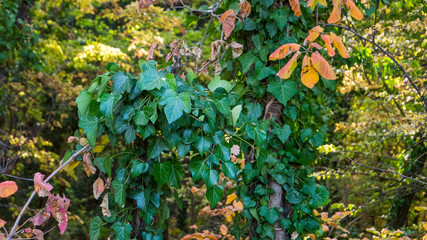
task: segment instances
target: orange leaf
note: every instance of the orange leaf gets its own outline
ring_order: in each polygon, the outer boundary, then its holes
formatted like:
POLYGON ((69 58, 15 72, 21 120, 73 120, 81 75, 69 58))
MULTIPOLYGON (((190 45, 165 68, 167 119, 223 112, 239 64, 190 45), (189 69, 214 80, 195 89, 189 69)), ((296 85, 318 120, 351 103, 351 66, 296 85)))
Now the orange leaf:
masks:
POLYGON ((329 56, 333 57, 335 54, 335 52, 332 47, 330 36, 325 34, 322 34, 321 37, 325 44, 325 46, 327 50, 329 56))
POLYGON ((222 23, 224 34, 224 39, 227 39, 231 34, 234 29, 235 25, 236 13, 234 10, 229 10, 225 12, 224 12, 221 17, 219 21, 222 23))
POLYGON ((225 236, 226 234, 227 236, 228 230, 227 225, 226 227, 223 223, 220 227, 220 233, 225 236))
POLYGON ((293 11, 294 11, 294 15, 297 16, 297 17, 302 15, 301 9, 300 6, 299 0, 289 0, 289 2, 293 11))
POLYGON ((95 199, 98 199, 102 193, 105 189, 104 182, 101 178, 99 178, 94 182, 93 187, 93 194, 95 199))
POLYGON ((244 2, 239 3, 240 13, 241 16, 243 20, 250 15, 251 11, 251 6, 249 2, 245 0, 244 1, 244 2))
POLYGON ((341 19, 341 13, 340 0, 333 0, 333 9, 330 16, 328 20, 328 23, 332 24, 333 23, 339 22, 341 19))
POLYGON ((18 187, 14 181, 7 181, 0 183, 0 198, 6 198, 14 194, 18 189, 18 187))
POLYGON ((286 44, 281 46, 277 49, 269 56, 269 60, 277 60, 285 58, 288 55, 299 50, 300 49, 300 45, 291 43, 292 44, 286 44))
POLYGON ((323 49, 322 48, 318 43, 310 43, 309 47, 310 45, 310 48, 315 48, 319 50, 323 49))
POLYGON ((311 62, 316 71, 324 78, 329 80, 333 80, 337 79, 337 78, 333 70, 326 60, 321 56, 319 52, 316 51, 316 52, 311 55, 311 62))
POLYGON ((302 62, 302 69, 303 69, 309 64, 309 60, 310 60, 308 56, 309 55, 305 55, 302 62))
POLYGON ((309 88, 313 88, 315 84, 319 81, 319 77, 310 60, 307 65, 302 69, 301 74, 301 80, 303 84, 309 88))
POLYGON ((330 34, 331 40, 333 44, 338 51, 340 55, 344 58, 349 58, 350 56, 345 46, 342 42, 340 38, 341 37, 336 36, 335 34, 331 32, 330 34))
POLYGON ((324 29, 322 27, 318 26, 315 27, 309 30, 309 34, 305 40, 305 41, 312 42, 317 39, 320 34, 321 33, 322 33, 324 29))
POLYGON ((1 219, 0 220, 0 228, 2 228, 7 222, 1 219))
POLYGON ((296 67, 297 65, 297 58, 302 54, 298 51, 299 52, 296 52, 286 65, 277 73, 277 77, 278 76, 282 79, 287 79, 289 78, 296 67))
POLYGON ((228 195, 226 200, 226 204, 229 204, 236 199, 237 199, 237 195, 235 193, 231 193, 233 194, 228 195))
POLYGON ((361 21, 359 20, 363 19, 363 15, 352 0, 346 0, 346 4, 350 11, 351 16, 355 19, 361 21))

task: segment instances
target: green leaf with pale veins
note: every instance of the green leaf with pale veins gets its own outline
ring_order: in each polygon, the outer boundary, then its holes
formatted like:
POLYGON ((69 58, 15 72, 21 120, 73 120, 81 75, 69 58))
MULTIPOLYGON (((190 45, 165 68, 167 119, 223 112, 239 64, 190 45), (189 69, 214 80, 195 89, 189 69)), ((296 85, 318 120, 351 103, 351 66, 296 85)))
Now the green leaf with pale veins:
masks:
POLYGON ((217 184, 219 180, 219 175, 218 171, 214 170, 215 169, 211 169, 202 173, 202 176, 207 186, 209 187, 213 186, 217 184))
POLYGON ((191 110, 191 101, 190 94, 187 92, 180 93, 179 95, 173 90, 171 89, 167 89, 160 100, 160 105, 165 105, 164 111, 168 121, 170 123, 174 122, 182 116, 184 112, 189 113, 191 110))
POLYGON ((212 92, 213 92, 218 88, 223 88, 228 92, 230 92, 232 88, 232 86, 230 82, 223 80, 221 80, 219 76, 216 76, 210 81, 208 85, 208 89, 212 92))
POLYGON ((281 129, 279 126, 274 126, 274 132, 283 144, 285 144, 285 143, 289 137, 292 132, 289 125, 285 124, 281 129))
POLYGON ((171 172, 169 180, 169 184, 174 187, 179 188, 180 188, 180 183, 182 179, 183 175, 184 177, 182 166, 180 162, 175 160, 174 159, 171 163, 171 172))
POLYGON ((303 193, 311 197, 309 202, 310 206, 314 209, 318 208, 318 207, 326 205, 330 201, 329 197, 329 193, 325 187, 320 185, 317 185, 313 180, 312 182, 304 185, 302 189, 303 193))
POLYGON ((141 90, 152 90, 156 88, 159 89, 162 87, 166 80, 165 76, 164 76, 157 71, 156 62, 154 61, 150 61, 143 65, 142 64, 142 68, 144 72, 141 73, 140 78, 137 82, 137 87, 141 90))
POLYGON ((85 130, 87 139, 88 139, 88 142, 91 147, 95 147, 98 131, 98 118, 95 116, 89 114, 80 118, 79 123, 78 122, 79 127, 85 130))
POLYGON ((242 74, 246 74, 251 68, 254 63, 260 59, 258 57, 254 55, 252 51, 251 51, 246 54, 240 57, 239 58, 240 63, 241 61, 242 67, 242 74))
POLYGON ((266 206, 265 205, 260 208, 260 215, 264 217, 270 224, 274 224, 278 219, 279 215, 277 208, 274 208, 270 209, 266 206))
POLYGON ((279 80, 276 79, 275 81, 269 83, 267 90, 269 92, 280 102, 284 105, 298 92, 295 82, 291 81, 287 81, 279 80))
POLYGON ((209 136, 203 136, 203 135, 197 138, 195 145, 196 148, 202 156, 208 151, 213 143, 212 138, 209 136))
POLYGON ((229 101, 227 97, 223 97, 221 100, 217 101, 214 102, 216 107, 217 107, 218 111, 224 114, 225 115, 229 114, 230 110, 230 105, 229 101))
POLYGON ((131 225, 128 223, 124 224, 120 222, 117 222, 112 225, 112 227, 116 235, 116 239, 119 240, 129 240, 131 235, 132 229, 131 225))
POLYGON ((82 90, 79 95, 75 101, 75 102, 77 105, 79 114, 82 115, 84 115, 88 109, 93 95, 86 90, 82 90))
POLYGON ((126 92, 130 93, 132 89, 132 84, 128 76, 127 76, 122 72, 121 71, 116 73, 112 76, 113 86, 113 92, 116 94, 121 94, 126 91, 126 92))
POLYGON ((114 197, 115 201, 120 208, 125 205, 126 199, 126 191, 127 185, 123 183, 122 183, 117 179, 116 179, 112 182, 112 186, 114 189, 114 197))
POLYGON ((100 110, 101 112, 106 118, 111 119, 113 118, 113 111, 114 107, 121 98, 121 94, 111 95, 113 94, 107 93, 103 93, 100 97, 98 101, 100 101, 100 110))
POLYGON ((198 181, 201 177, 202 179, 202 175, 208 168, 205 162, 201 160, 190 160, 189 169, 191 171, 193 178, 194 181, 198 181))
POLYGON ((216 206, 218 202, 222 199, 224 194, 224 190, 222 186, 220 185, 214 185, 212 186, 207 188, 206 195, 206 197, 209 201, 212 208, 216 206))
POLYGON ((151 159, 158 157, 163 151, 168 150, 168 148, 164 140, 160 138, 157 138, 155 142, 153 144, 151 141, 148 147, 148 158, 151 159))
POLYGON ((94 218, 93 218, 90 223, 90 240, 98 240, 100 236, 102 224, 103 223, 101 218, 98 216, 94 218))
POLYGON ((257 126, 253 124, 247 124, 246 127, 246 131, 249 137, 255 141, 256 145, 261 146, 262 146, 267 137, 267 133, 259 126, 257 126))
POLYGON ((236 175, 237 169, 234 163, 230 161, 227 161, 221 164, 221 170, 225 175, 226 176, 233 180, 235 179, 236 175))
POLYGON ((159 185, 162 185, 168 183, 170 179, 170 177, 172 173, 172 162, 170 161, 166 161, 164 162, 159 162, 154 165, 152 173, 156 181, 159 185))

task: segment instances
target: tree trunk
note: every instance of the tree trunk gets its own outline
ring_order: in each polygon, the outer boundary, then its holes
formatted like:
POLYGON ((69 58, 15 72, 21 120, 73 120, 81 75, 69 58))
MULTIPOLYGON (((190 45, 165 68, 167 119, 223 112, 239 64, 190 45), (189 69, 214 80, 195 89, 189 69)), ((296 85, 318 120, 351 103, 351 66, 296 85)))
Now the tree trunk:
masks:
POLYGON ((270 197, 270 201, 269 205, 270 209, 275 207, 279 210, 281 207, 283 210, 283 212, 279 213, 279 218, 274 225, 275 229, 275 233, 274 238, 276 240, 289 240, 291 235, 282 229, 279 223, 279 220, 285 218, 289 217, 291 210, 292 205, 285 199, 285 193, 282 186, 275 181, 273 179, 270 183, 270 187, 274 190, 274 192, 270 197))

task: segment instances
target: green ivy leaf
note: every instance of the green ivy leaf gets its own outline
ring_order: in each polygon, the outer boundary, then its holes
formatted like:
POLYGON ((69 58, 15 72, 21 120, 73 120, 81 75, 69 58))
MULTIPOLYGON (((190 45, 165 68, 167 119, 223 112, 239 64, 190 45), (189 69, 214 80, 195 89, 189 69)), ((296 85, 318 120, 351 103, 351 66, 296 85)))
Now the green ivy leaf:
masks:
POLYGON ((166 144, 163 139, 159 138, 158 137, 154 143, 150 143, 148 147, 148 158, 151 159, 158 157, 163 151, 168 150, 168 148, 166 144))
POLYGON ((264 217, 270 224, 274 224, 278 219, 279 215, 277 208, 274 208, 270 209, 266 206, 265 205, 260 208, 260 215, 264 217))
POLYGON ((119 240, 129 240, 130 238, 131 233, 132 229, 131 225, 128 223, 124 224, 120 222, 117 222, 113 224, 112 227, 114 230, 116 234, 116 239, 119 240))
POLYGON ((132 198, 137 202, 137 205, 139 209, 145 212, 147 208, 147 204, 148 200, 146 194, 144 190, 141 191, 133 196, 132 198))
POLYGON ((228 115, 230 111, 230 105, 229 101, 227 97, 225 97, 218 101, 216 101, 214 102, 216 107, 217 107, 218 111, 224 114, 224 115, 228 115))
POLYGON ((202 176, 203 178, 207 186, 207 187, 211 187, 217 184, 219 180, 219 173, 215 169, 211 169, 207 171, 204 171, 202 174, 202 176))
POLYGON ((170 165, 171 167, 171 171, 169 179, 169 184, 177 188, 180 188, 180 184, 183 176, 184 176, 182 166, 180 162, 175 160, 173 160, 170 165))
POLYGON ((101 112, 106 118, 111 119, 113 118, 113 109, 114 107, 121 98, 121 95, 119 94, 113 95, 109 93, 104 93, 100 96, 99 101, 101 102, 100 106, 100 110, 101 112))
POLYGON ((276 80, 274 81, 269 83, 267 90, 269 92, 280 102, 284 105, 298 92, 295 82, 291 81, 276 80))
POLYGON ((195 146, 196 148, 202 156, 209 150, 213 142, 211 137, 209 136, 205 136, 201 135, 203 136, 199 136, 195 143, 195 146))
POLYGON ((225 161, 221 166, 221 170, 225 175, 225 176, 229 177, 229 178, 234 180, 236 176, 237 169, 234 163, 230 161, 225 161))
POLYGON ((302 189, 303 193, 311 197, 310 200, 310 206, 314 209, 318 208, 318 207, 326 205, 330 201, 329 197, 329 193, 324 186, 318 186, 313 180, 311 183, 307 184, 304 185, 302 189))
POLYGON ((107 70, 107 71, 111 72, 112 71, 119 71, 120 69, 120 67, 115 63, 109 63, 106 68, 107 70))
POLYGON ((180 93, 178 96, 177 94, 174 90, 170 89, 167 89, 160 100, 160 105, 166 105, 164 109, 164 111, 169 123, 173 122, 182 116, 183 112, 189 113, 191 110, 191 103, 190 94, 186 92, 180 93))
POLYGON ((98 118, 95 116, 89 114, 80 118, 79 123, 78 122, 79 127, 85 130, 89 145, 92 147, 95 147, 98 131, 98 118))
POLYGON ((142 67, 144 71, 145 72, 141 73, 140 78, 137 82, 137 87, 141 90, 152 90, 156 88, 159 89, 162 87, 166 80, 166 79, 159 74, 157 70, 156 63, 155 61, 150 61, 145 64, 142 67))
POLYGON ((279 126, 274 126, 274 132, 283 144, 285 144, 285 143, 289 137, 292 132, 289 125, 285 124, 281 129, 279 126))
POLYGON ((75 101, 75 102, 77 105, 79 114, 82 115, 84 115, 88 109, 93 95, 90 93, 85 89, 86 90, 82 90, 79 95, 75 101))
POLYGON ((135 178, 139 176, 143 173, 147 172, 149 167, 149 164, 145 163, 142 163, 137 160, 138 159, 133 159, 132 161, 131 174, 132 178, 135 178))
POLYGON ((214 185, 212 186, 207 188, 206 195, 206 197, 210 203, 210 204, 213 209, 222 198, 224 194, 224 190, 222 186, 220 185, 214 185))
POLYGON ((98 240, 100 236, 102 223, 103 223, 101 218, 98 216, 94 218, 93 218, 90 223, 90 239, 93 240, 98 240))
POLYGON ((314 147, 318 147, 322 145, 323 143, 323 138, 321 133, 317 132, 313 137, 309 140, 314 147))
POLYGON ((236 124, 240 115, 240 114, 242 110, 242 105, 238 105, 234 107, 231 111, 231 117, 233 125, 234 126, 236 126, 236 124))
POLYGON ((170 177, 172 173, 172 162, 170 161, 166 161, 164 162, 159 162, 155 165, 154 165, 152 174, 159 185, 162 185, 168 183, 170 179, 170 177))
POLYGON ((257 126, 253 124, 247 124, 246 127, 246 131, 249 137, 254 140, 256 145, 261 146, 264 142, 266 140, 267 136, 266 132, 259 126, 257 126))
POLYGON ((121 208, 124 206, 126 199, 126 192, 127 184, 126 186, 123 182, 122 184, 118 179, 115 179, 112 183, 112 187, 113 187, 115 191, 114 195, 115 201, 120 208, 121 208))
POLYGON ((202 174, 208 169, 207 165, 201 160, 190 160, 189 169, 191 172, 193 177, 193 181, 195 182, 202 178, 202 174))
POLYGON ((246 74, 251 68, 254 63, 260 59, 258 57, 254 55, 252 51, 251 51, 246 54, 238 58, 241 63, 242 67, 242 74, 246 74))
POLYGON ((126 92, 130 93, 132 89, 132 84, 129 78, 121 71, 116 73, 112 76, 113 86, 113 90, 114 94, 121 94, 126 91, 126 92))
POLYGON ((221 80, 219 76, 215 76, 210 82, 209 81, 208 88, 211 92, 216 92, 214 91, 218 88, 223 88, 228 92, 230 92, 232 88, 232 86, 230 82, 223 80, 221 80))
POLYGON ((146 113, 146 111, 142 110, 137 110, 134 117, 133 118, 134 123, 138 126, 145 126, 147 125, 149 121, 149 117, 146 113))

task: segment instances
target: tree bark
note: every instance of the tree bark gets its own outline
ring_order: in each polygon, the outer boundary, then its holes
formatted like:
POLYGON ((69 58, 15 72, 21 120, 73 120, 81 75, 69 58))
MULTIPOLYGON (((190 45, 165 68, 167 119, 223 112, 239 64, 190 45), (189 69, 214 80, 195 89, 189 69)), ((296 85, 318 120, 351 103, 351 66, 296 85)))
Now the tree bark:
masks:
POLYGON ((289 240, 291 235, 282 229, 279 223, 279 220, 285 218, 289 217, 291 210, 292 205, 285 199, 285 193, 282 186, 275 181, 273 179, 270 183, 270 187, 274 190, 274 192, 270 197, 270 201, 269 205, 270 209, 275 207, 279 210, 281 207, 283 210, 283 212, 279 212, 279 218, 274 225, 275 229, 275 233, 274 238, 276 240, 289 240))

